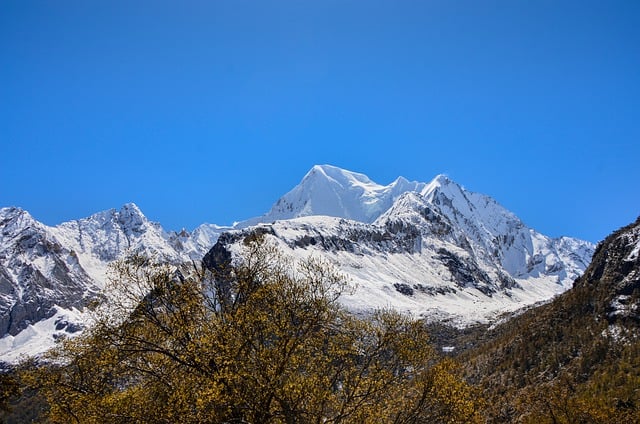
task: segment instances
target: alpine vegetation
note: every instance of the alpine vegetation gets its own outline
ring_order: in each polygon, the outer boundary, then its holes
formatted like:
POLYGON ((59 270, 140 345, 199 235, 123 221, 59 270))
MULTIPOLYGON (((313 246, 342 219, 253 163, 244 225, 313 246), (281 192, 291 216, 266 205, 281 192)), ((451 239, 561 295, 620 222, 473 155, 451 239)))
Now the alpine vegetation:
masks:
POLYGON ((480 399, 476 390, 462 380, 459 367, 452 360, 440 358, 431 350, 424 324, 393 311, 379 311, 365 320, 348 313, 337 301, 342 292, 349 289, 347 278, 321 260, 309 259, 296 264, 281 254, 275 245, 259 236, 245 237, 239 259, 219 263, 217 267, 185 273, 136 255, 116 262, 114 277, 107 283, 109 290, 116 290, 121 296, 96 306, 95 321, 82 336, 65 341, 46 356, 47 366, 31 368, 23 378, 44 394, 51 422, 256 423, 479 422, 480 399))

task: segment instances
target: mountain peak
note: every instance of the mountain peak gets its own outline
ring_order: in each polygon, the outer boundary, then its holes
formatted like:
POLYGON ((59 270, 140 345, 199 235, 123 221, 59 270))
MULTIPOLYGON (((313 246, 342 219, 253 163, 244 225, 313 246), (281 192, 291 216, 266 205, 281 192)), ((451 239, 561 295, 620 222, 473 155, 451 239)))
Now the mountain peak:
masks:
POLYGON ((126 203, 120 208, 120 213, 130 213, 138 215, 143 215, 143 214, 140 209, 135 203, 131 202, 127 203, 126 203))
POLYGON ((408 181, 405 177, 402 176, 400 176, 396 178, 392 184, 399 185, 401 185, 409 183, 409 179, 408 181))
POLYGON ((379 185, 371 181, 369 177, 364 174, 347 170, 331 165, 324 164, 326 165, 314 165, 302 181, 304 181, 308 178, 321 177, 327 179, 332 180, 341 185, 358 184, 369 184, 377 186, 379 185))
POLYGON ((123 205, 118 213, 118 221, 124 228, 135 231, 141 231, 143 227, 148 220, 135 203, 128 203, 123 205))
POLYGON ((373 181, 364 174, 346 170, 332 165, 314 165, 299 184, 277 201, 269 212, 263 216, 239 223, 237 227, 245 227, 262 222, 269 222, 306 216, 318 215, 333 216, 368 223, 375 221, 381 214, 385 212, 402 193, 409 191, 414 191, 418 192, 424 188, 425 183, 411 182, 401 177, 388 185, 381 185, 373 181))
MULTIPOLYGON (((544 299, 567 288, 585 268, 593 248, 588 243, 566 238, 555 241, 536 233, 489 197, 468 191, 441 173, 427 184, 399 177, 388 185, 378 184, 365 175, 329 165, 317 165, 312 167, 299 184, 278 200, 269 213, 233 226, 237 231, 256 224, 296 218, 302 219, 274 223, 272 235, 281 239, 285 249, 301 249, 318 255, 340 253, 330 258, 342 261, 345 273, 365 288, 352 298, 354 308, 390 305, 399 309, 436 316, 463 316, 471 320, 480 314, 476 300, 480 299, 493 313, 507 304, 512 306, 544 299), (495 294, 497 301, 490 303, 495 294)), ((34 220, 25 210, 13 207, 0 210, 0 313, 0 332, 1 337, 11 322, 16 330, 42 319, 57 308, 81 307, 105 284, 107 264, 132 252, 140 252, 177 264, 190 259, 199 260, 227 228, 204 224, 190 234, 165 232, 160 225, 149 221, 135 203, 127 203, 116 209, 106 210, 84 218, 49 227, 34 220), (30 307, 29 315, 12 313, 30 307)), ((640 255, 640 237, 625 236, 620 242, 629 247, 624 257, 635 261, 640 255)), ((7 351, 0 342, 0 361, 7 351)), ((50 333, 42 332, 51 340, 50 333)))
MULTIPOLYGON (((6 229, 11 228, 11 230, 6 232, 14 231, 18 228, 25 228, 39 225, 37 221, 25 210, 18 207, 5 207, 0 209, 0 225, 6 229)), ((0 238, 3 236, 0 233, 0 238)))
POLYGON ((4 207, 0 208, 0 218, 4 220, 5 219, 14 219, 15 217, 22 216, 29 216, 30 218, 30 214, 22 208, 12 206, 10 207, 4 207))
POLYGON ((74 226, 80 225, 95 228, 106 228, 110 227, 114 228, 119 227, 126 231, 134 231, 138 232, 142 231, 145 226, 149 221, 139 208, 135 203, 126 203, 118 210, 114 208, 95 213, 88 217, 75 220, 61 224, 57 227, 74 226))
POLYGON ((445 174, 438 174, 433 178, 432 182, 435 183, 442 185, 447 185, 454 182, 445 174))

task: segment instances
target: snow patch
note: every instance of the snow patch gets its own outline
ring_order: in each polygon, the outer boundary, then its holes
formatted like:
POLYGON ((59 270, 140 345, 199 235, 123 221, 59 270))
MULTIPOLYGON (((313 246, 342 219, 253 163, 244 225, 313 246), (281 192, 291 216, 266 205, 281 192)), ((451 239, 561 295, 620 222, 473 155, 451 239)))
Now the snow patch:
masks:
POLYGON ((16 363, 26 358, 40 355, 54 347, 57 341, 65 337, 75 337, 80 334, 80 331, 87 319, 86 314, 76 309, 67 310, 63 308, 57 307, 57 311, 54 316, 30 325, 16 336, 7 335, 0 339, 0 360, 9 363, 16 363))

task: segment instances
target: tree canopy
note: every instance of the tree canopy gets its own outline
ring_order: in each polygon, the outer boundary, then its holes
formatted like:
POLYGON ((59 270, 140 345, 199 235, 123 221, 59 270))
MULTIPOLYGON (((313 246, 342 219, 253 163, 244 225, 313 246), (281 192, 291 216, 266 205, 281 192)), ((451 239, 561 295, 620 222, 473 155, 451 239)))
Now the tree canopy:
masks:
POLYGON ((48 400, 51 422, 100 423, 104 422, 205 423, 363 423, 476 422, 480 403, 475 390, 461 379, 455 362, 439 358, 430 347, 423 324, 399 313, 380 311, 368 317, 358 317, 344 310, 337 300, 349 282, 329 265, 313 258, 296 262, 283 256, 276 247, 259 237, 246 239, 239 259, 214 270, 181 271, 136 255, 114 264, 108 296, 96 309, 95 321, 83 335, 63 343, 48 357, 50 365, 33 372, 32 377, 48 400))

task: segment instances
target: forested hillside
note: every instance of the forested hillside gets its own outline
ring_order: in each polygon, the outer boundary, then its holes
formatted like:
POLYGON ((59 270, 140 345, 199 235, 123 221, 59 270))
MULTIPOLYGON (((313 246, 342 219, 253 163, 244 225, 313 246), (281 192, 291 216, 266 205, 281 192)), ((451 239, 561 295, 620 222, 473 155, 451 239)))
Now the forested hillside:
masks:
POLYGON ((494 328, 487 337, 488 341, 462 355, 460 359, 465 365, 470 382, 481 387, 488 401, 485 419, 490 422, 572 423, 576 422, 627 423, 640 422, 640 261, 638 254, 640 243, 640 220, 617 231, 598 245, 591 264, 583 276, 576 281, 573 288, 550 303, 530 310, 494 328))

